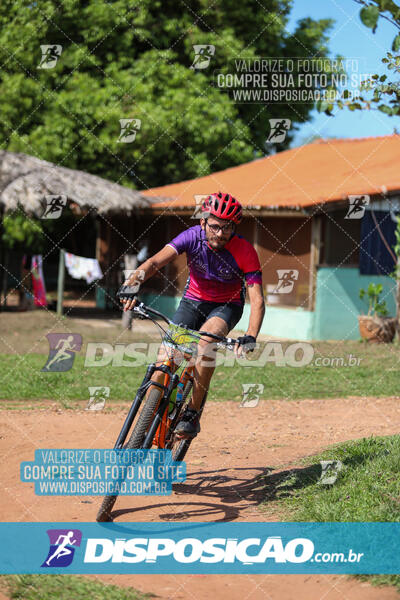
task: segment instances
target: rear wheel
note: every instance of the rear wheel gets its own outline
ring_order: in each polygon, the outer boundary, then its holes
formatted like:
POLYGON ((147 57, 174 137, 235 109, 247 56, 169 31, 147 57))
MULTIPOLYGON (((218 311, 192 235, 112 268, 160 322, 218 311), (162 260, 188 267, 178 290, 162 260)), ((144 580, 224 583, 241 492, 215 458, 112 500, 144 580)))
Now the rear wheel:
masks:
MULTIPOLYGON (((155 386, 150 392, 140 414, 137 422, 132 432, 130 439, 124 447, 124 449, 134 449, 141 448, 147 431, 153 418, 154 413, 158 406, 161 396, 161 390, 155 386)), ((103 501, 96 518, 97 522, 103 522, 112 521, 111 512, 118 496, 116 495, 109 495, 104 497, 103 501)))

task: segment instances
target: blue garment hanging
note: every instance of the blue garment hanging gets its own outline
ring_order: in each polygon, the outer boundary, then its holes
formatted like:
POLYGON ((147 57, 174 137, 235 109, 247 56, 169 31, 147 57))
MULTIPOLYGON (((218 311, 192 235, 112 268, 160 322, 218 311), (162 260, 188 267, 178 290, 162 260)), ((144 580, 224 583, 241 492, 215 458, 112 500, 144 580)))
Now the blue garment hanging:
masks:
MULTIPOLYGON (((366 210, 361 222, 360 253, 359 266, 360 264, 360 274, 367 275, 389 275, 394 271, 395 262, 389 251, 383 241, 373 218, 372 211, 366 210)), ((393 250, 395 243, 395 235, 396 223, 392 220, 390 211, 374 211, 375 218, 386 241, 393 250)))

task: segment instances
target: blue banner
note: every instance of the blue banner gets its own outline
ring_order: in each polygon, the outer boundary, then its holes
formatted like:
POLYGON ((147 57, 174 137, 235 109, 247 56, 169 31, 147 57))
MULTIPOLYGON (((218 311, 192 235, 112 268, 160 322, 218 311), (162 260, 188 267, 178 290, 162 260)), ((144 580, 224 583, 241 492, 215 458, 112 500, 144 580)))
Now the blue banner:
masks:
POLYGON ((400 523, 117 523, 76 523, 0 523, 1 545, 1 573, 61 573, 78 574, 129 573, 152 574, 156 573, 207 574, 311 574, 400 573, 400 523))

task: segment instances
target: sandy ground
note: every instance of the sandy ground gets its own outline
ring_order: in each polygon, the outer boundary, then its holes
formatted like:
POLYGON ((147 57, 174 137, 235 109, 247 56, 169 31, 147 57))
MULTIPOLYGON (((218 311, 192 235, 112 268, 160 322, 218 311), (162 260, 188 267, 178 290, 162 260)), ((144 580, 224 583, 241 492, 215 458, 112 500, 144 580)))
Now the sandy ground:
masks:
MULTIPOLYGON (((187 456, 187 482, 174 486, 173 495, 166 497, 122 497, 118 499, 113 516, 116 521, 278 521, 282 519, 273 501, 265 505, 265 492, 259 476, 275 477, 278 473, 297 466, 299 459, 338 442, 373 435, 389 435, 399 432, 400 406, 398 399, 350 398, 345 399, 303 400, 298 402, 264 401, 254 408, 240 408, 237 402, 208 403, 202 419, 202 432, 194 442, 187 456)), ((0 475, 3 489, 2 521, 94 521, 101 498, 87 497, 51 497, 35 496, 33 486, 19 481, 19 461, 33 460, 36 448, 112 448, 127 410, 108 413, 43 408, 39 410, 3 410, 1 414, 0 437, 0 475)), ((135 588, 152 593, 163 599, 185 599, 204 600, 212 597, 222 599, 229 595, 230 600, 337 600, 371 600, 400 598, 393 588, 377 588, 343 576, 246 575, 226 576, 192 575, 112 575, 96 577, 102 581, 135 588)))

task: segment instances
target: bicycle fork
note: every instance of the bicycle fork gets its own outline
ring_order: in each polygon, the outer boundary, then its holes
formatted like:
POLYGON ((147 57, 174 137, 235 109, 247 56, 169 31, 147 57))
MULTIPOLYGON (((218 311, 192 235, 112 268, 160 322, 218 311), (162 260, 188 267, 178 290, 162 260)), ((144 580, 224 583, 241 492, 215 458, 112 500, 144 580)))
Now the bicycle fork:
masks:
MULTIPOLYGON (((160 413, 161 404, 165 409, 165 405, 169 398, 171 392, 177 385, 179 379, 178 375, 172 373, 172 372, 168 364, 163 364, 157 367, 155 363, 151 363, 148 367, 144 378, 137 392, 133 402, 114 446, 115 451, 122 448, 132 424, 138 412, 145 395, 150 386, 159 387, 163 392, 163 396, 160 407, 156 416, 160 413), (168 386, 150 380, 155 371, 160 371, 170 376, 170 381, 168 386)), ((148 435, 146 435, 145 442, 147 441, 148 435)))

